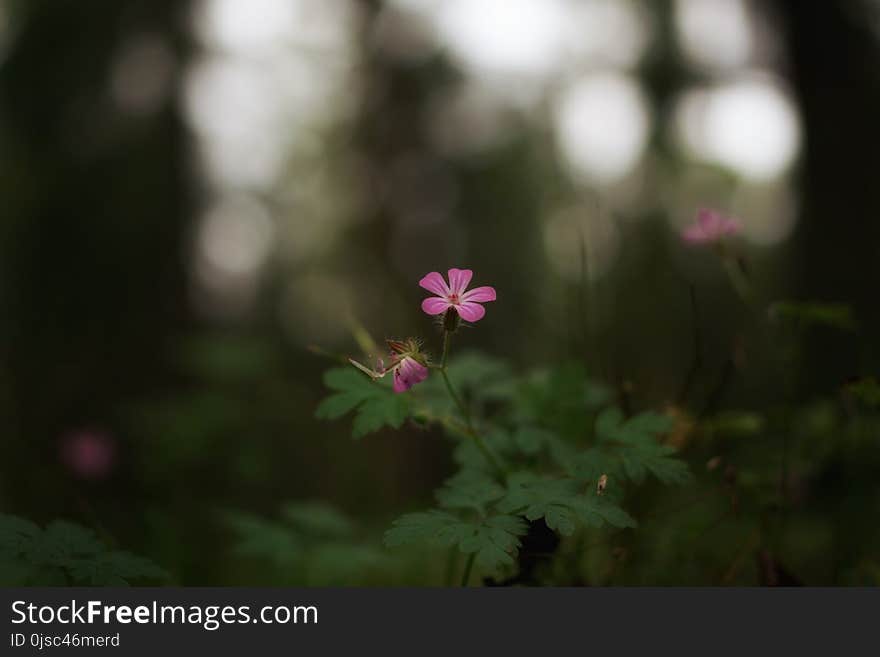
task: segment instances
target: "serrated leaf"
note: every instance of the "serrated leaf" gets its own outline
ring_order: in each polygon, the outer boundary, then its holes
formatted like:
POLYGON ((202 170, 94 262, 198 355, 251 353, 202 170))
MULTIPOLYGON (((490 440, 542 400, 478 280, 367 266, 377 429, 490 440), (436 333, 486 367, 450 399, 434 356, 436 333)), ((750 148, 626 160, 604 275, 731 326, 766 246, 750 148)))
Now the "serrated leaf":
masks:
POLYGON ((433 510, 431 511, 407 514, 397 519, 385 534, 385 544, 390 547, 416 543, 426 543, 439 546, 457 546, 462 553, 475 553, 475 562, 479 567, 488 571, 495 571, 503 565, 513 565, 513 555, 521 544, 519 538, 527 532, 527 524, 518 517, 503 515, 475 520, 463 520, 447 512, 433 510))
POLYGON ((410 401, 407 395, 394 393, 385 381, 374 381, 352 368, 334 368, 325 373, 324 382, 327 387, 336 392, 323 400, 316 409, 315 414, 318 419, 336 419, 349 412, 356 411, 352 427, 353 438, 360 438, 385 426, 399 428, 408 416, 410 411, 410 401))
POLYGON ((317 407, 315 413, 316 418, 333 420, 342 416, 356 408, 365 398, 358 392, 345 392, 326 397, 317 407))
POLYGON ((325 371, 323 378, 324 384, 332 390, 347 392, 356 392, 369 395, 374 392, 373 383, 371 380, 350 367, 338 367, 325 371))
POLYGON ((673 418, 658 413, 646 412, 627 419, 618 408, 609 408, 602 412, 596 420, 597 451, 586 453, 578 458, 578 476, 603 472, 619 472, 636 482, 642 482, 648 472, 663 483, 672 484, 685 483, 691 478, 686 463, 673 457, 676 449, 658 442, 658 436, 672 430, 673 418))
POLYGON ((501 498, 504 494, 504 489, 482 471, 464 470, 446 481, 443 486, 435 492, 435 496, 440 506, 449 509, 472 509, 485 516, 486 507, 489 503, 501 498))
POLYGON ((51 523, 44 529, 26 520, 8 515, 0 515, 0 582, 16 584, 45 585, 53 586, 72 584, 111 585, 127 585, 131 580, 152 581, 169 579, 167 573, 148 560, 125 552, 109 550, 92 531, 74 523, 59 520, 51 523))
POLYGON ((360 438, 381 428, 386 425, 393 428, 399 428, 406 419, 409 413, 409 401, 406 396, 391 393, 388 395, 377 398, 369 399, 360 406, 352 426, 352 437, 360 438))
POLYGON ((18 517, 6 514, 0 514, 0 558, 12 558, 17 557, 24 552, 34 537, 42 531, 36 524, 18 517))
POLYGON ((548 526, 567 536, 573 534, 579 522, 594 527, 599 527, 605 523, 617 527, 635 527, 635 521, 624 511, 610 501, 580 492, 578 481, 571 479, 558 479, 525 474, 511 477, 507 495, 498 503, 497 508, 504 513, 520 513, 530 520, 544 519, 548 526))
POLYGON ((617 528, 634 528, 638 525, 634 518, 608 498, 594 494, 585 494, 579 498, 580 505, 578 509, 579 514, 586 524, 596 527, 601 527, 603 522, 617 528))
POLYGON ((130 582, 143 580, 158 581, 169 579, 169 575, 163 570, 150 561, 123 551, 115 551, 101 554, 92 559, 72 559, 67 566, 68 571, 72 579, 79 583, 97 586, 128 586, 130 582))

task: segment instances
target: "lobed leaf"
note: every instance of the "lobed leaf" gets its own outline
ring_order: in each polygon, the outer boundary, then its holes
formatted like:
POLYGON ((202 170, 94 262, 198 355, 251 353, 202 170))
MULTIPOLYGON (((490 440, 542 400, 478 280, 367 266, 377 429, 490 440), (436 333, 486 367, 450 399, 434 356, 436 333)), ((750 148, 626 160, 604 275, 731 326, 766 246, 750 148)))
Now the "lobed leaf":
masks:
POLYGON ((471 470, 463 470, 453 477, 447 480, 442 487, 435 492, 435 496, 440 506, 447 509, 473 509, 482 515, 486 515, 486 506, 490 503, 499 499, 505 494, 504 488, 483 472, 471 470))
POLYGON ((326 372, 324 376, 325 385, 336 392, 323 400, 316 409, 315 414, 318 419, 336 419, 352 411, 356 412, 352 427, 353 438, 360 438, 385 426, 399 428, 410 414, 410 403, 408 395, 394 394, 388 384, 381 381, 374 381, 351 368, 334 368, 326 372))
POLYGON ((111 550, 89 529, 67 521, 54 521, 44 529, 31 522, 15 516, 0 514, 0 582, 17 584, 62 585, 75 584, 124 586, 133 581, 161 581, 169 579, 169 575, 151 561, 126 552, 111 550))
POLYGON ((456 545, 461 552, 475 554, 475 564, 488 571, 495 571, 503 565, 513 565, 513 555, 521 544, 519 537, 526 533, 528 525, 520 518, 507 515, 497 515, 475 520, 464 520, 448 512, 433 510, 429 511, 407 514, 394 521, 392 528, 385 533, 385 544, 390 547, 419 543, 450 547, 456 545))
POLYGON ((580 492, 578 483, 575 479, 540 477, 526 473, 512 477, 506 496, 497 504, 498 508, 501 512, 522 514, 529 520, 544 519, 548 527, 568 536, 573 534, 579 523, 594 527, 600 527, 606 523, 615 527, 635 527, 636 524, 632 517, 611 501, 592 494, 580 492))

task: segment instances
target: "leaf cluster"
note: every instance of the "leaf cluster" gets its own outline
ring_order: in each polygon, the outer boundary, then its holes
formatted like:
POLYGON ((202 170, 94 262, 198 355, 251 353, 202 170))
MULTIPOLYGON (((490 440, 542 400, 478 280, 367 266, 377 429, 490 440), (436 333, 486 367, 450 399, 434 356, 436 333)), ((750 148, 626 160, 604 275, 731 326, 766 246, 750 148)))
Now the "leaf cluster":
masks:
POLYGON ((0 514, 0 583, 7 585, 69 585, 126 586, 132 583, 161 583, 170 580, 168 573, 147 559, 122 551, 108 548, 91 530, 70 522, 57 520, 42 528, 32 522, 13 515, 0 514))
POLYGON ((423 545, 457 548, 458 552, 474 555, 474 563, 486 573, 499 573, 514 566, 530 521, 543 520, 549 528, 564 536, 605 527, 620 529, 634 528, 637 522, 621 506, 628 484, 640 485, 649 475, 664 484, 683 484, 691 478, 686 464, 675 456, 675 449, 661 441, 674 428, 671 417, 650 411, 627 417, 613 403, 610 389, 588 377, 582 365, 569 365, 516 377, 506 362, 472 352, 450 361, 448 373, 473 418, 475 429, 484 445, 506 469, 503 477, 464 425, 439 376, 434 376, 407 395, 396 395, 353 370, 330 370, 324 381, 334 392, 317 409, 318 418, 333 418, 355 411, 353 432, 356 438, 383 426, 399 427, 407 416, 442 424, 458 442, 452 454, 461 469, 435 492, 437 507, 399 517, 385 535, 386 546, 423 545), (597 481, 604 474, 610 483, 607 491, 597 491, 597 481))

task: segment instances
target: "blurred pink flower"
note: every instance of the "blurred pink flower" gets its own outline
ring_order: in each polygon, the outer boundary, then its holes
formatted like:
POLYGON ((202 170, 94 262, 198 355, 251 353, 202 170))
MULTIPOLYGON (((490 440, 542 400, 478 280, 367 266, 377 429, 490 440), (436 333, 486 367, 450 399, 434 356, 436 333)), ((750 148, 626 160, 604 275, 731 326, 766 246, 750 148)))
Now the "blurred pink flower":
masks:
POLYGON ((717 243, 725 237, 737 234, 741 229, 740 223, 735 219, 726 217, 717 211, 709 209, 699 209, 697 215, 696 220, 682 231, 682 239, 689 244, 696 245, 717 243))
POLYGON ((75 476, 84 479, 103 479, 114 469, 116 462, 116 444, 112 437, 104 432, 91 429, 84 429, 67 434, 62 440, 60 451, 61 460, 75 476))
POLYGON ((462 319, 469 322, 476 322, 485 315, 485 310, 481 303, 496 300, 496 292, 493 287, 485 286, 479 287, 466 291, 473 275, 472 270, 452 268, 448 272, 449 285, 438 272, 431 272, 420 280, 419 285, 423 288, 437 295, 426 299, 422 302, 422 310, 429 315, 438 315, 453 307, 462 319))

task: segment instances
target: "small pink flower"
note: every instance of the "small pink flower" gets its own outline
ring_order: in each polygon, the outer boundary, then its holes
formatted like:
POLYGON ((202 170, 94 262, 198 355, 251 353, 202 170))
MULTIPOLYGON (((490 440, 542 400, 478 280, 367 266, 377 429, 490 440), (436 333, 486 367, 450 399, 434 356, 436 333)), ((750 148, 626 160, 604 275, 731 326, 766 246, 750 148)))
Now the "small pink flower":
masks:
POLYGON ((431 272, 420 280, 419 285, 423 288, 437 295, 426 299, 422 302, 422 310, 429 315, 438 315, 453 307, 462 319, 469 322, 476 322, 485 315, 485 310, 481 303, 496 300, 496 293, 494 287, 484 286, 465 291, 474 273, 470 269, 452 269, 448 270, 449 285, 438 272, 431 272))
POLYGON ((61 459, 73 474, 82 479, 102 479, 109 475, 115 467, 116 459, 116 443, 109 434, 96 430, 87 429, 77 431, 67 435, 62 439, 61 450, 61 459))
POLYGON ((709 209, 699 209, 695 222, 684 229, 681 234, 684 241, 692 245, 711 244, 721 241, 724 237, 737 234, 741 229, 740 223, 735 219, 726 217, 717 211, 709 209))
POLYGON ((393 390, 397 393, 405 392, 415 385, 425 380, 428 375, 428 368, 411 357, 406 356, 401 358, 392 368, 393 372, 393 390))
POLYGON ((386 368, 383 359, 378 359, 375 371, 350 358, 348 359, 351 364, 374 380, 382 378, 388 373, 392 373, 393 379, 393 390, 397 393, 405 392, 415 385, 425 380, 428 375, 428 369, 425 364, 426 358, 420 351, 420 346, 417 340, 411 338, 404 341, 386 340, 391 352, 390 366, 386 368))

